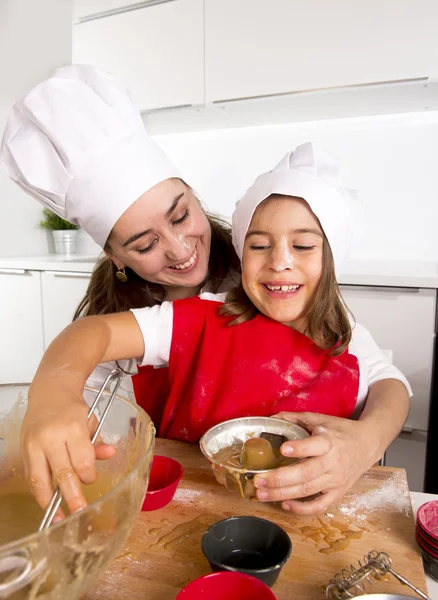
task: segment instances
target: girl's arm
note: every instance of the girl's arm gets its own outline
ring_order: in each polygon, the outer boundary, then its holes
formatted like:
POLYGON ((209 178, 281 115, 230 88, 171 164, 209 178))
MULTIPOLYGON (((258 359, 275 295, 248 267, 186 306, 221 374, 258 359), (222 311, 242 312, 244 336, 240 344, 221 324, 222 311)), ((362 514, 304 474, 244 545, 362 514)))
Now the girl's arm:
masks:
POLYGON ((82 394, 89 407, 93 403, 99 390, 109 374, 118 367, 122 369, 125 375, 118 389, 117 396, 127 399, 135 403, 135 399, 131 377, 137 373, 136 360, 124 360, 122 361, 112 361, 99 364, 88 378, 82 394))
POLYGON ((116 451, 111 447, 104 445, 93 447, 90 438, 96 424, 93 419, 87 420, 88 407, 82 395, 85 382, 97 365, 103 362, 144 356, 143 335, 132 312, 119 314, 87 317, 72 323, 53 341, 44 355, 29 391, 27 411, 23 423, 21 437, 21 447, 26 476, 32 491, 41 507, 46 508, 53 494, 52 477, 56 480, 71 512, 78 511, 87 505, 79 482, 90 483, 96 478, 95 459, 109 458, 116 451))

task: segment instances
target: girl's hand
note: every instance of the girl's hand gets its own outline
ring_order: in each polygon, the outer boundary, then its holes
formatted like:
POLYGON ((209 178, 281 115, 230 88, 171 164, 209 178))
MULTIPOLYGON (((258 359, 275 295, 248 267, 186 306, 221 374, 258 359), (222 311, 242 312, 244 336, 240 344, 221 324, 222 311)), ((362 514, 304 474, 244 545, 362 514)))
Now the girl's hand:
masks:
POLYGON ((258 501, 282 501, 282 508, 296 514, 307 515, 322 513, 333 503, 340 499, 373 464, 378 461, 383 453, 378 434, 364 422, 312 413, 289 413, 284 412, 273 416, 301 425, 312 434, 308 439, 285 442, 280 449, 283 456, 307 459, 297 464, 279 468, 262 475, 257 475, 254 479, 258 501), (298 499, 320 494, 315 498, 303 502, 298 499))
MULTIPOLYGON (((53 340, 43 357, 29 391, 28 407, 23 424, 21 438, 21 450, 24 462, 26 476, 33 494, 42 508, 46 510, 53 493, 52 479, 59 486, 70 511, 74 513, 87 505, 80 483, 91 484, 96 478, 96 459, 105 459, 114 456, 116 448, 103 444, 91 445, 91 437, 96 428, 96 419, 87 419, 89 409, 82 396, 85 382, 98 364, 114 360, 120 360, 144 355, 144 343, 142 333, 132 312, 81 318, 71 324, 53 340)), ((59 511, 58 519, 63 515, 59 511)))
MULTIPOLYGON (((82 491, 81 483, 90 484, 96 480, 96 467, 95 460, 111 458, 116 452, 114 447, 96 442, 95 447, 91 443, 91 437, 97 426, 96 418, 87 419, 89 409, 81 395, 72 399, 71 395, 47 392, 43 400, 39 397, 37 403, 29 394, 29 405, 23 421, 21 436, 21 453, 24 461, 25 475, 31 490, 39 505, 45 510, 49 504, 55 487, 58 483, 71 514, 86 507, 87 503, 82 491)), ((59 510, 54 520, 59 521, 63 515, 59 510)))

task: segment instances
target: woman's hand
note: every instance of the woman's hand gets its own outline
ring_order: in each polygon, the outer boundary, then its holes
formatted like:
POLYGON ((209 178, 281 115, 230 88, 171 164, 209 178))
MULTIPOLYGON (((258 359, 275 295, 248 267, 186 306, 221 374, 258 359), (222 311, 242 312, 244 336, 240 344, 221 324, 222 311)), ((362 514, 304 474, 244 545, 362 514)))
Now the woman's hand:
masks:
POLYGON ((368 423, 364 422, 312 413, 280 413, 274 416, 297 424, 308 430, 312 436, 306 439, 287 442, 282 445, 281 452, 284 456, 302 458, 306 459, 297 464, 279 468, 262 475, 257 475, 254 480, 258 501, 282 501, 283 509, 302 515, 322 513, 333 503, 340 499, 356 482, 381 456, 381 443, 378 438, 378 432, 373 432, 368 423), (316 498, 303 501, 298 500, 316 494, 320 494, 316 498))
MULTIPOLYGON (((95 447, 91 443, 91 437, 96 428, 97 422, 96 418, 87 419, 89 409, 81 395, 77 396, 60 389, 53 380, 48 390, 41 396, 43 392, 39 387, 38 398, 34 398, 30 390, 28 408, 23 421, 21 436, 21 452, 24 463, 26 479, 32 492, 40 506, 46 510, 54 491, 53 483, 58 484, 71 513, 85 508, 87 503, 82 491, 81 483, 90 484, 96 480, 96 459, 110 459, 116 452, 114 447, 96 442, 95 447)), ((63 515, 59 510, 54 520, 60 520, 63 515)))
POLYGON ((354 485, 361 475, 377 462, 402 429, 409 412, 409 397, 406 387, 401 381, 394 379, 386 379, 375 382, 370 386, 365 406, 358 420, 353 420, 310 413, 280 413, 275 416, 300 425, 309 431, 311 435, 308 439, 285 442, 280 449, 283 455, 306 459, 295 465, 280 468, 254 478, 254 482, 257 489, 257 498, 261 501, 281 501, 284 509, 298 514, 307 515, 321 513, 338 500, 354 485), (297 499, 309 497, 316 494, 321 494, 315 498, 303 502, 297 499))

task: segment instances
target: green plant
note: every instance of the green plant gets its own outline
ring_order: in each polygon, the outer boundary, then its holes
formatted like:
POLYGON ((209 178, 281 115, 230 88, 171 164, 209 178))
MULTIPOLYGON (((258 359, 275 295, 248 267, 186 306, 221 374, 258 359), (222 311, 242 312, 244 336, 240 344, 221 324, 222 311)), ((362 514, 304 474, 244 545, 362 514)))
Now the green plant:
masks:
POLYGON ((40 222, 40 227, 50 230, 78 230, 80 226, 74 225, 63 219, 46 207, 43 212, 45 218, 40 222))

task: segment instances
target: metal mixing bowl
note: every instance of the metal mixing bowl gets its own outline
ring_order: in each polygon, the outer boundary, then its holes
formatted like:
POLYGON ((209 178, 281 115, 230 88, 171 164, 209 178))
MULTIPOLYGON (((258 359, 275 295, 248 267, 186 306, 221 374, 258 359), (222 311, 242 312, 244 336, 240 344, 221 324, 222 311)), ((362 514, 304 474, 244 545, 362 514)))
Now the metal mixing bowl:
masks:
MULTIPOLYGON (((36 534, 43 514, 28 491, 19 454, 19 433, 26 406, 25 402, 18 403, 0 423, 0 489, 0 597, 12 600, 66 600, 77 600, 103 572, 121 549, 133 526, 145 496, 154 447, 154 427, 148 415, 139 407, 126 400, 116 397, 105 421, 102 432, 103 441, 117 446, 117 455, 110 460, 99 462, 97 483, 83 488, 89 504, 87 508, 36 534)), ((104 395, 102 403, 107 402, 104 395)))
POLYGON ((209 429, 200 440, 200 448, 212 467, 216 480, 231 491, 238 492, 241 497, 246 498, 255 496, 255 489, 252 480, 255 474, 266 471, 251 471, 247 469, 227 466, 215 459, 215 455, 222 449, 238 442, 244 442, 265 432, 284 436, 288 440, 304 439, 309 436, 308 432, 300 426, 281 419, 269 417, 244 417, 223 422, 209 429))

